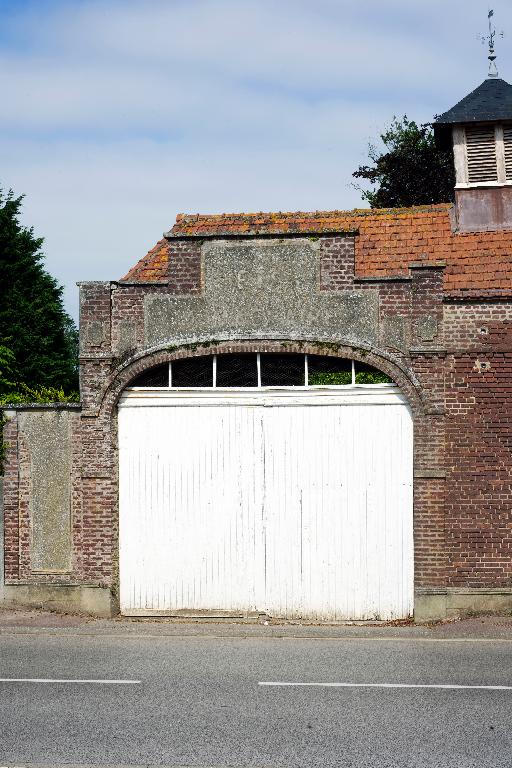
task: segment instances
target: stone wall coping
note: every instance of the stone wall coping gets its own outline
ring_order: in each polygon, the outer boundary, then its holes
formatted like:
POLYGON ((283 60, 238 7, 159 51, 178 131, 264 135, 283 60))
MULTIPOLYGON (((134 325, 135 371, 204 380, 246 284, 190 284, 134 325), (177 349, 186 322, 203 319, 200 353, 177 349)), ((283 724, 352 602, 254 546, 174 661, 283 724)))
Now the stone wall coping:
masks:
POLYGON ((54 403, 34 403, 12 404, 8 404, 0 408, 0 410, 7 411, 35 411, 39 410, 43 411, 54 410, 73 410, 80 411, 82 407, 81 403, 72 402, 68 403, 56 402, 54 403))
POLYGON ((164 238, 171 242, 184 241, 220 240, 275 239, 291 239, 295 238, 312 239, 329 238, 334 236, 353 237, 359 234, 359 228, 340 229, 338 228, 331 229, 295 231, 279 230, 273 230, 272 232, 258 231, 256 228, 247 233, 235 232, 203 232, 195 234, 173 234, 171 230, 163 233, 164 238))
POLYGON ((76 284, 79 287, 86 286, 84 287, 93 286, 100 286, 104 287, 106 286, 110 286, 112 281, 108 280, 106 281, 93 280, 89 281, 77 281, 76 284))
POLYGON ((480 304, 497 303, 504 304, 502 303, 511 304, 512 296, 509 292, 491 292, 485 293, 481 291, 468 291, 466 292, 451 293, 449 292, 444 294, 442 298, 443 303, 456 303, 458 304, 465 303, 477 305, 480 304))
MULTIPOLYGON (((433 261, 429 262, 419 261, 409 262, 408 268, 413 270, 417 270, 421 269, 426 270, 440 270, 445 269, 447 265, 445 261, 433 261)), ((427 255, 424 256, 427 258, 427 255)))
POLYGON ((169 285, 169 279, 164 280, 142 281, 131 280, 133 281, 124 280, 112 281, 110 285, 116 288, 121 287, 133 287, 133 286, 142 288, 146 287, 161 286, 165 286, 169 285))
POLYGON ((412 347, 409 349, 409 353, 411 356, 420 355, 432 355, 444 357, 447 355, 447 351, 445 348, 435 347, 412 347))
POLYGON ((109 362, 113 359, 113 355, 109 352, 110 353, 99 353, 83 355, 79 355, 78 359, 79 363, 83 362, 92 361, 105 361, 109 362))
POLYGON ((412 280, 411 276, 400 275, 390 276, 382 275, 384 276, 372 277, 354 277, 354 283, 383 283, 396 282, 411 282, 412 280))
POLYGON ((434 469, 423 469, 419 468, 414 470, 414 479, 446 479, 446 473, 444 470, 434 469))

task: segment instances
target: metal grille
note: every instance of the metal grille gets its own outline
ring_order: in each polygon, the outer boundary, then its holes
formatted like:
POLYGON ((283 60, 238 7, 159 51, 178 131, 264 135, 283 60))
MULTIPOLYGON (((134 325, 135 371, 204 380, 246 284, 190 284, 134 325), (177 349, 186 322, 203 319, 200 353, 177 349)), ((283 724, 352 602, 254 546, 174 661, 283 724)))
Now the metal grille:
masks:
POLYGON ((258 354, 246 353, 187 358, 151 368, 134 379, 129 386, 144 388, 209 388, 239 388, 307 386, 336 386, 341 385, 393 383, 389 376, 377 369, 359 362, 331 356, 269 353, 258 354))
POLYGON ((257 354, 223 354, 216 357, 216 387, 258 387, 257 354))
POLYGON ((162 387, 167 388, 169 384, 169 365, 167 364, 154 367, 147 370, 142 373, 129 384, 130 387, 155 388, 162 387))
POLYGON ((261 386, 305 386, 305 360, 304 355, 298 354, 283 354, 269 353, 267 354, 261 354, 261 386))
POLYGON ((327 386, 331 385, 348 385, 352 384, 352 361, 346 359, 324 356, 312 355, 308 355, 308 382, 310 386, 321 385, 327 386))
POLYGON ((204 356, 173 361, 171 365, 171 387, 192 387, 196 388, 213 386, 213 356, 204 356))

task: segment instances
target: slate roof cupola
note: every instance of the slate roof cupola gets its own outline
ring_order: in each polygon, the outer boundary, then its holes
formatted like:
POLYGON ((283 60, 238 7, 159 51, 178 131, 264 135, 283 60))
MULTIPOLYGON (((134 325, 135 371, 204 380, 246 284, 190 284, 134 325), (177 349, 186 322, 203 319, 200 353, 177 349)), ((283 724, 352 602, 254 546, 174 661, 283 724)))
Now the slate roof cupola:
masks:
POLYGON ((449 124, 483 122, 502 120, 510 120, 512 112, 512 86, 501 78, 488 78, 479 86, 467 96, 460 101, 453 107, 438 117, 436 121, 437 125, 449 124))
POLYGON ((496 79, 489 78, 471 93, 438 118, 434 124, 437 132, 446 134, 451 127, 455 162, 457 188, 482 185, 512 184, 512 86, 500 78, 496 79))
POLYGON ((456 177, 456 211, 458 228, 462 231, 512 229, 512 85, 500 78, 489 77, 482 84, 454 106, 436 119, 434 128, 439 141, 446 145, 450 141, 453 147, 456 177))

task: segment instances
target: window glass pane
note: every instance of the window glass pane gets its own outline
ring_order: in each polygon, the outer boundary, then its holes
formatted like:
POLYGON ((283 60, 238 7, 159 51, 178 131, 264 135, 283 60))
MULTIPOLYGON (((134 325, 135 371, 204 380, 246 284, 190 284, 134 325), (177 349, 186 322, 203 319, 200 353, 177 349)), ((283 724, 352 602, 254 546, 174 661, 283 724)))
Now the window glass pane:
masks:
POLYGON ((172 362, 172 387, 213 387, 213 356, 200 357, 177 360, 172 362))
POLYGON ((303 354, 282 354, 266 353, 261 355, 261 382, 262 386, 305 386, 305 363, 303 354))
POLYGON ((222 354, 217 356, 217 366, 216 383, 217 387, 257 387, 258 383, 257 374, 257 358, 256 354, 222 354))
POLYGON ((159 387, 168 387, 169 368, 169 364, 168 363, 148 369, 140 374, 129 384, 129 387, 146 387, 150 388, 159 387))
POLYGON ((336 385, 350 385, 352 382, 352 361, 347 359, 326 356, 314 355, 308 355, 308 373, 309 385, 324 385, 329 386, 336 385))
POLYGON ((373 367, 364 364, 356 361, 355 364, 355 378, 356 384, 366 384, 389 383, 393 383, 391 378, 386 374, 373 367))

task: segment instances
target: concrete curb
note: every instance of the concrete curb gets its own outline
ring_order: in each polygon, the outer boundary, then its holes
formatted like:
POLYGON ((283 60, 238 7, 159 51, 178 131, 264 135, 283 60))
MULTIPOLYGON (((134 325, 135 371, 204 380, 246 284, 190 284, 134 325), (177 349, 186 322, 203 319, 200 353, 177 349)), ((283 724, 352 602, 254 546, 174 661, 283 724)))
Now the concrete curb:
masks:
POLYGON ((132 639, 151 637, 157 639, 168 639, 283 640, 349 640, 460 641, 494 641, 512 642, 512 617, 489 616, 433 625, 388 626, 310 625, 276 624, 272 625, 210 622, 166 622, 118 620, 95 620, 82 616, 36 613, 9 612, 4 610, 0 615, 0 636, 20 635, 49 635, 65 637, 91 636, 132 639))

